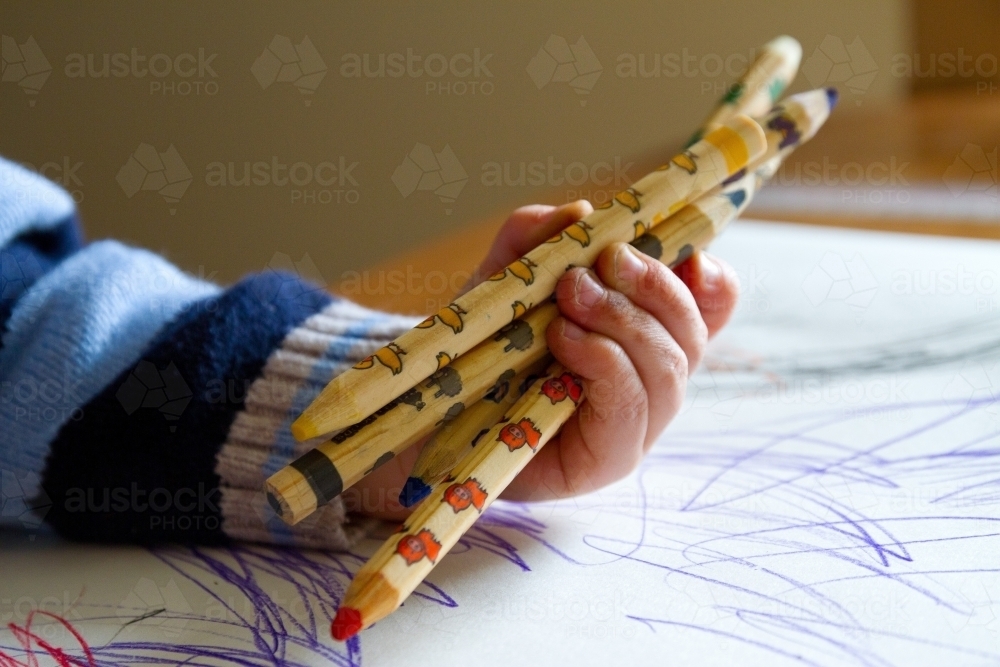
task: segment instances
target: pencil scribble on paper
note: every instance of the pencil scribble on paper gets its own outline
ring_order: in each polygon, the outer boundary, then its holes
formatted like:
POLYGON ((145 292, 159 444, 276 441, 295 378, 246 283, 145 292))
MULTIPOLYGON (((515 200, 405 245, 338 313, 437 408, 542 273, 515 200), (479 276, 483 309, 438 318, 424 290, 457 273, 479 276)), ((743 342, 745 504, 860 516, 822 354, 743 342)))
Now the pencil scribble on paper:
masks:
MULTIPOLYGON (((1000 662, 1000 650, 962 639, 974 635, 1000 639, 1000 548, 1000 426, 995 419, 1000 399, 990 397, 897 403, 883 407, 876 427, 867 413, 830 409, 799 411, 791 417, 742 423, 733 429, 674 430, 656 446, 634 479, 637 492, 627 499, 599 496, 599 516, 575 544, 553 538, 543 517, 546 507, 498 502, 454 548, 451 558, 495 559, 516 573, 542 567, 590 567, 595 577, 611 577, 623 563, 648 571, 646 607, 666 606, 663 614, 629 610, 626 620, 640 630, 634 638, 665 650, 688 637, 706 635, 771 655, 775 661, 812 665, 896 665, 915 650, 931 651, 938 661, 1000 662), (937 636, 916 620, 929 613, 942 631, 937 636)), ((41 613, 0 633, 0 667, 35 666, 41 656, 59 665, 131 666, 151 664, 258 665, 361 665, 365 636, 338 645, 328 638, 329 621, 362 556, 244 546, 231 549, 168 548, 151 551, 179 579, 201 590, 209 604, 189 613, 136 608, 129 621, 115 605, 92 603, 82 594, 74 622, 41 613), (152 641, 132 631, 167 618, 186 620, 181 636, 152 641), (46 641, 38 626, 43 622, 67 628, 59 644, 46 641), (104 643, 93 639, 101 625, 118 628, 104 643)), ((415 595, 448 613, 459 605, 446 582, 424 583, 415 595)))

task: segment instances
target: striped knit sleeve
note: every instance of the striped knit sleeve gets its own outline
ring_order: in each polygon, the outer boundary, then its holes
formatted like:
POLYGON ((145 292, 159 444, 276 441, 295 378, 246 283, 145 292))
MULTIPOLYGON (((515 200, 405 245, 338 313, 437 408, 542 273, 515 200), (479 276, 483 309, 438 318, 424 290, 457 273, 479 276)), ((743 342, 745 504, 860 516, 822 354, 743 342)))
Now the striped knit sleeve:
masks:
POLYGON ((100 541, 221 543, 242 540, 345 549, 365 531, 366 522, 347 515, 339 498, 307 521, 290 529, 273 516, 261 490, 264 478, 312 444, 292 441, 288 424, 331 378, 415 324, 417 320, 366 309, 332 296, 292 275, 271 271, 253 275, 226 290, 187 276, 155 254, 109 241, 81 245, 71 202, 57 187, 0 159, 0 273, 4 278, 0 364, 0 523, 37 531, 47 527, 66 537, 100 541))

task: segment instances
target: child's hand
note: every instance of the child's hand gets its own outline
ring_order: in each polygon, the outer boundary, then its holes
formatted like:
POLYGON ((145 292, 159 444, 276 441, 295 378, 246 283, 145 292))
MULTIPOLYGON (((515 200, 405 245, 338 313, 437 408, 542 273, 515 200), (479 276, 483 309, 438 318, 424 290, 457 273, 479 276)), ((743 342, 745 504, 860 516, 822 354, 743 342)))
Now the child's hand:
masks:
MULTIPOLYGON (((556 293, 561 315, 547 328, 548 347, 557 360, 584 379, 585 400, 574 415, 503 493, 504 499, 542 500, 589 492, 618 480, 631 472, 681 407, 689 375, 701 360, 708 339, 727 322, 736 304, 739 290, 736 274, 727 264, 698 252, 674 271, 625 244, 615 244, 602 252, 592 271, 579 268, 567 272, 557 284, 556 293)), ((487 277, 594 210, 583 200, 558 207, 534 205, 517 209, 505 223, 476 276, 487 277)), ((420 449, 414 446, 344 493, 348 508, 386 518, 401 518, 409 513, 393 502, 420 449), (370 503, 377 498, 389 501, 370 503)))

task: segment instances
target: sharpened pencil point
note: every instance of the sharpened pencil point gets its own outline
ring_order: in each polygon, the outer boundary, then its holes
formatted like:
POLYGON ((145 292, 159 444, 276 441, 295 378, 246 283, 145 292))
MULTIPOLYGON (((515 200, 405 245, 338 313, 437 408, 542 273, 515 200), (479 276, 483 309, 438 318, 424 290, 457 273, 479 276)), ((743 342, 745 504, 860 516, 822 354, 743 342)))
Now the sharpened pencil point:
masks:
POLYGON ((291 425, 291 432, 294 438, 300 442, 319 435, 319 433, 314 423, 303 415, 297 418, 291 425))
POLYGON ((348 607, 340 607, 331 625, 331 633, 333 638, 337 641, 343 642, 357 634, 362 629, 362 619, 361 614, 358 610, 348 607))
POLYGON ((829 108, 832 110, 836 105, 839 98, 839 93, 834 87, 826 88, 826 93, 828 100, 829 104, 829 108))
POLYGON ((413 477, 409 477, 405 483, 399 497, 399 502, 405 507, 410 507, 416 504, 428 496, 431 492, 432 488, 420 479, 413 477))

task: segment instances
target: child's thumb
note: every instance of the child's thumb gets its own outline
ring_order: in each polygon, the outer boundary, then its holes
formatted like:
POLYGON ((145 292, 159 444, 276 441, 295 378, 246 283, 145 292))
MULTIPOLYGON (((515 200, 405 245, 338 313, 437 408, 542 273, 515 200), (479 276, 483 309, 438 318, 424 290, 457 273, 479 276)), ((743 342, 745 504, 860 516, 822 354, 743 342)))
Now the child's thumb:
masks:
POLYGON ((558 207, 538 204, 522 207, 514 211, 500 229, 486 257, 462 291, 463 293, 485 280, 548 239, 562 231, 564 228, 590 214, 594 209, 587 200, 578 200, 558 207))

